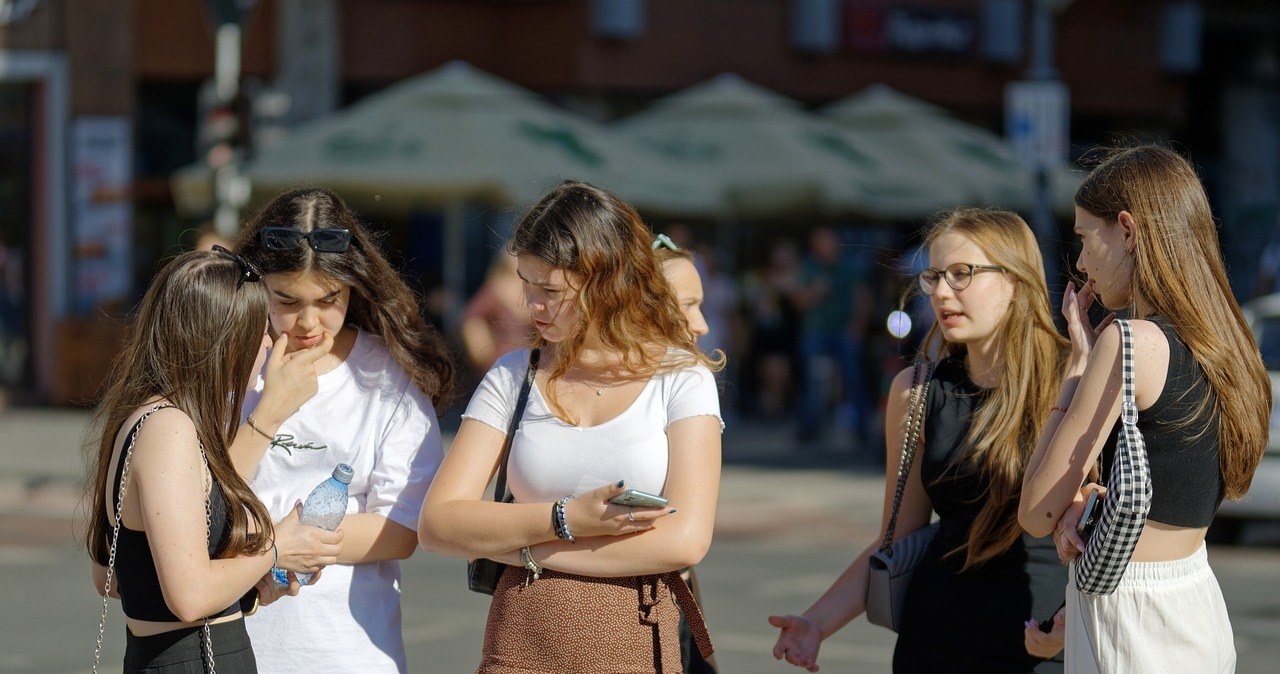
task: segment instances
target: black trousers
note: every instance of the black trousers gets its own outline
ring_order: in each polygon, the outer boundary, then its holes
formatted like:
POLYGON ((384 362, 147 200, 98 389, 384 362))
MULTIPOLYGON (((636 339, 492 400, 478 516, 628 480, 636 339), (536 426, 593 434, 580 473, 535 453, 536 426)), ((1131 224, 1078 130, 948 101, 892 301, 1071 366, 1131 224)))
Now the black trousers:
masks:
MULTIPOLYGON (((125 674, 206 674, 203 650, 203 627, 192 627, 141 638, 127 631, 124 670, 125 674)), ((257 674, 256 662, 243 619, 210 625, 210 640, 214 656, 215 669, 220 674, 257 674)))

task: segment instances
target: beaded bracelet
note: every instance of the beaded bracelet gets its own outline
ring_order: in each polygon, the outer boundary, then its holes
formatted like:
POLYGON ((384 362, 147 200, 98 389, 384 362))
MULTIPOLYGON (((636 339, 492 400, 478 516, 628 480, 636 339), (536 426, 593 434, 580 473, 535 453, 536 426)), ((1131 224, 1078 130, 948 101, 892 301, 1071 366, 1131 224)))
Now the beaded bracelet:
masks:
POLYGON ((569 528, 565 512, 565 507, 568 501, 574 500, 575 496, 571 495, 567 495, 555 502, 552 512, 552 520, 557 538, 562 540, 566 540, 571 543, 577 543, 569 528))

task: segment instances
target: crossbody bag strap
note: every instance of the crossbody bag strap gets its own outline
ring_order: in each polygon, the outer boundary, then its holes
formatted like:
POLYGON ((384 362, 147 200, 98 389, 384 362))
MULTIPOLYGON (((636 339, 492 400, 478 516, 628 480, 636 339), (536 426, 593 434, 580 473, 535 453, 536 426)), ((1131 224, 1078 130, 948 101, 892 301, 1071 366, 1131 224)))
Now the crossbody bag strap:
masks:
MULTIPOLYGON (((109 547, 106 574, 103 591, 103 602, 97 639, 94 652, 93 673, 97 674, 99 665, 109 603, 109 597, 115 577, 114 567, 117 554, 118 538, 122 522, 123 503, 127 493, 128 478, 132 452, 142 425, 152 414, 162 409, 177 407, 166 402, 154 406, 142 414, 131 431, 120 461, 118 478, 119 486, 116 495, 111 542, 109 547)), ((104 506, 100 503, 94 507, 104 506)))
POLYGON ((890 517, 879 550, 885 554, 892 554, 892 545, 900 505, 915 453, 920 443, 929 382, 932 375, 933 364, 923 357, 916 359, 913 375, 913 384, 904 421, 903 445, 898 470, 898 475, 890 517))
POLYGON ((516 405, 508 427, 501 454, 498 473, 494 493, 494 501, 505 502, 509 499, 510 495, 507 489, 507 466, 513 438, 525 410, 540 359, 540 349, 535 348, 530 351, 528 369, 517 399, 516 405))

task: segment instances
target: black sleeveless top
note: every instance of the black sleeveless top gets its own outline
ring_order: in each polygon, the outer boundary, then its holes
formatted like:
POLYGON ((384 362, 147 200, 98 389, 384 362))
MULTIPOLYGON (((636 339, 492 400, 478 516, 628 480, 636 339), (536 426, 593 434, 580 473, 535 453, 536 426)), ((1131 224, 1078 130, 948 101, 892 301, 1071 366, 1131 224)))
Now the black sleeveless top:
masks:
MULTIPOLYGON (((115 563, 115 574, 123 611, 127 617, 139 620, 167 622, 181 622, 170 610, 165 601, 149 546, 146 532, 129 529, 121 523, 115 563)), ((211 558, 217 558, 225 551, 229 543, 231 528, 225 496, 218 482, 214 480, 209 497, 210 509, 210 541, 208 551, 211 558)), ((118 503, 121 484, 121 472, 129 443, 133 442, 141 424, 141 419, 131 429, 117 463, 113 492, 113 503, 118 503)), ((210 618, 216 618, 234 614, 240 610, 238 601, 210 618)), ((111 533, 107 531, 108 547, 111 533)))
MULTIPOLYGON (((966 438, 974 412, 987 400, 988 392, 969 380, 961 357, 939 361, 929 388, 923 443, 916 457, 924 486, 941 525, 910 582, 892 668, 896 674, 1031 672, 1063 672, 1061 657, 1044 661, 1025 652, 1024 621, 1050 619, 1064 602, 1067 574, 1049 537, 1037 539, 1024 533, 1008 550, 975 567, 963 571, 964 553, 946 555, 967 541, 968 534, 989 498, 989 484, 978 467, 966 460, 966 438)), ((1017 501, 1006 503, 1008 518, 1017 518, 1017 501)))
MULTIPOLYGON (((1169 344, 1169 361, 1164 389, 1149 409, 1139 411, 1138 424, 1147 450, 1153 489, 1149 519, 1175 526, 1196 528, 1209 526, 1224 497, 1224 483, 1221 472, 1219 449, 1219 416, 1212 404, 1216 398, 1201 368, 1165 317, 1153 316, 1148 319, 1161 328, 1169 344), (1197 409, 1206 399, 1209 404, 1198 416, 1197 409)), ((1118 419, 1102 451, 1102 477, 1109 477, 1117 440, 1122 424, 1118 419)))

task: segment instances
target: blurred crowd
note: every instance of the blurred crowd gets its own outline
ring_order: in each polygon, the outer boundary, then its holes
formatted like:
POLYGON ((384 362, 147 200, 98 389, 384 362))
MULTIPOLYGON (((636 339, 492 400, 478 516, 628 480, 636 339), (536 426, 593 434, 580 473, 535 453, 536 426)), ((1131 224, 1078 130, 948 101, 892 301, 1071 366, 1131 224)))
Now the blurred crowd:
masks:
MULTIPOLYGON (((686 226, 675 224, 658 228, 679 247, 693 251, 704 289, 702 311, 710 331, 698 341, 705 352, 724 351, 729 362, 722 374, 722 406, 727 419, 738 427, 762 424, 789 426, 798 445, 811 452, 853 454, 858 461, 869 464, 883 463, 883 399, 893 375, 906 365, 927 328, 932 314, 908 292, 919 255, 897 235, 820 226, 803 235, 776 235, 764 243, 759 264, 745 264, 736 272, 729 272, 724 253, 697 239, 686 226), (905 302, 913 326, 899 339, 887 329, 888 317, 905 302)), ((484 282, 468 301, 457 334, 472 379, 478 379, 501 354, 528 343, 532 334, 512 256, 499 250, 484 282)))

